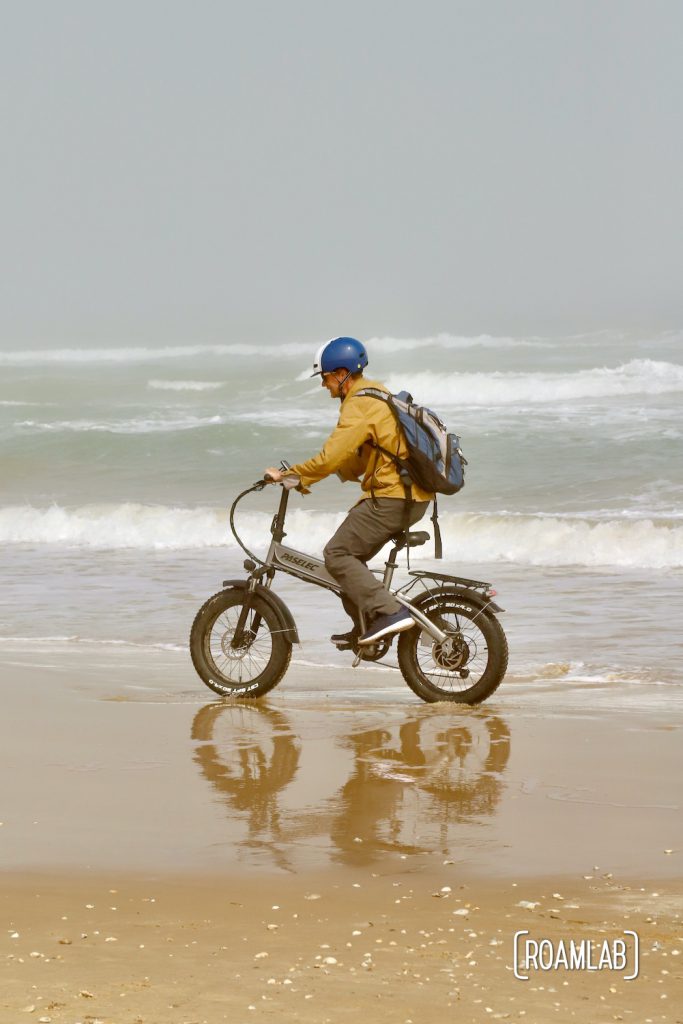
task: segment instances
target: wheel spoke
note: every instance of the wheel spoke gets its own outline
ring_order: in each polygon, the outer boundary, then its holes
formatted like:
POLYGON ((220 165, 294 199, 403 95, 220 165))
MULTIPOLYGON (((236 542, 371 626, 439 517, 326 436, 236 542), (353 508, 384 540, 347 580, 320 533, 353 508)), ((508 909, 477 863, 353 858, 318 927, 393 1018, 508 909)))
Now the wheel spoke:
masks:
POLYGON ((427 645, 423 642, 426 637, 418 635, 413 642, 413 657, 419 680, 433 691, 447 697, 457 698, 478 685, 483 678, 491 661, 491 654, 486 632, 491 630, 490 622, 476 609, 471 609, 445 602, 426 613, 450 639, 445 645, 429 639, 427 645))
MULTIPOLYGON (((246 641, 243 647, 231 648, 241 610, 240 605, 224 610, 218 615, 207 637, 207 652, 217 672, 225 682, 241 685, 246 682, 252 682, 265 671, 271 658, 273 650, 273 636, 265 620, 261 618, 258 632, 256 636, 246 641)), ((248 615, 244 627, 244 635, 248 636, 252 627, 255 613, 252 609, 248 615)))

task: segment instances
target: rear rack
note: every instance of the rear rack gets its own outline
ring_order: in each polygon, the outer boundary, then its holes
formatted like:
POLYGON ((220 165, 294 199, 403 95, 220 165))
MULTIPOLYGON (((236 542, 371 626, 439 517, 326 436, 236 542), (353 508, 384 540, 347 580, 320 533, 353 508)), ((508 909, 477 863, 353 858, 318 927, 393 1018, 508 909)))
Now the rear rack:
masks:
POLYGON ((491 583, 473 580, 466 578, 453 576, 430 571, 416 570, 410 570, 409 575, 416 578, 428 578, 446 581, 454 584, 476 589, 483 589, 487 590, 491 588, 491 583))

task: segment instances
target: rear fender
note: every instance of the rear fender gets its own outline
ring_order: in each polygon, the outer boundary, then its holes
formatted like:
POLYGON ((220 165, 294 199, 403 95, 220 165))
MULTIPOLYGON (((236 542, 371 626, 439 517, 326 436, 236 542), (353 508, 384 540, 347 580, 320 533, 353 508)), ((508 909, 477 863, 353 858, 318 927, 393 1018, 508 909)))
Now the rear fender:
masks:
POLYGON ((504 611, 504 609, 480 593, 465 587, 448 586, 444 587, 437 587, 425 592, 411 602, 419 609, 425 604, 436 598, 443 596, 453 596, 466 599, 486 614, 490 615, 504 611))
MULTIPOLYGON (((300 643, 296 625, 290 610, 278 594, 259 584, 252 591, 271 607, 278 619, 279 625, 286 639, 293 643, 300 643)), ((249 586, 249 580, 245 579, 223 580, 223 587, 242 590, 247 590, 249 586)))

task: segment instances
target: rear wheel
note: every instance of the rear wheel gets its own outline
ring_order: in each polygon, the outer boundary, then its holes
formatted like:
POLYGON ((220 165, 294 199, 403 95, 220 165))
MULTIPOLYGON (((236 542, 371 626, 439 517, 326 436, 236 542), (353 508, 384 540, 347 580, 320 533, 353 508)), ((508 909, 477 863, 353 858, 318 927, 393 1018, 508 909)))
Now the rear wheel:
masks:
POLYGON ((275 610, 257 594, 253 595, 239 643, 234 643, 239 618, 247 591, 232 589, 220 592, 209 599, 197 613, 190 634, 190 652, 195 669, 204 683, 219 695, 252 698, 261 696, 276 686, 286 671, 291 657, 292 645, 285 635, 275 610))
POLYGON ((448 636, 444 642, 435 641, 427 632, 417 627, 401 634, 398 643, 398 660, 401 671, 410 688, 423 700, 428 702, 447 701, 468 704, 480 703, 492 694, 500 684, 507 668, 508 652, 506 637, 498 620, 465 597, 454 594, 426 595, 415 606, 448 636))

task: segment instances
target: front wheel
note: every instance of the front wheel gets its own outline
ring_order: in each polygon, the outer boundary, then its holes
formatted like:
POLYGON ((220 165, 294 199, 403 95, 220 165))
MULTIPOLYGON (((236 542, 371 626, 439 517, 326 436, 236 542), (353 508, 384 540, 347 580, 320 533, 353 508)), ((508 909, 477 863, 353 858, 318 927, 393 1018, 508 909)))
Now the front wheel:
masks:
POLYGON ((204 683, 219 695, 252 698, 261 696, 276 686, 286 671, 291 658, 292 644, 283 633, 282 626, 274 609, 257 594, 251 595, 251 604, 238 643, 233 641, 247 591, 239 589, 231 589, 218 592, 202 606, 196 616, 190 632, 190 652, 194 667, 204 683))
POLYGON ((478 704, 490 696, 500 684, 507 670, 508 650, 505 634, 498 620, 466 597, 453 594, 425 595, 415 606, 448 636, 444 642, 438 642, 418 626, 401 634, 398 644, 399 667, 409 687, 423 700, 428 702, 447 701, 468 704, 478 704))

